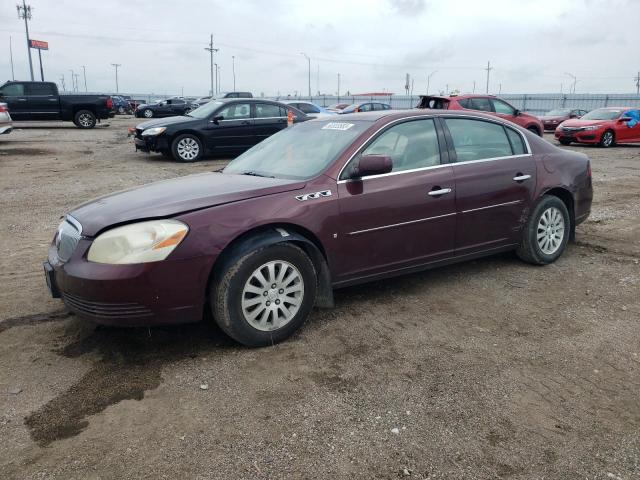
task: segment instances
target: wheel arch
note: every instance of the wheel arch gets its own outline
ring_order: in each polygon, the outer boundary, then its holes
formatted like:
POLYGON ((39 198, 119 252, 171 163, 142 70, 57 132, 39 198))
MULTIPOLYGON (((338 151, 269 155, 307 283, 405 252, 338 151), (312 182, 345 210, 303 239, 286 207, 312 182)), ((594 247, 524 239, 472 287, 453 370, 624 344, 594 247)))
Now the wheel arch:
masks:
POLYGON ((575 241, 575 200, 572 193, 566 188, 558 186, 559 187, 553 187, 546 190, 542 193, 543 196, 546 195, 556 196, 558 198, 565 204, 569 213, 570 219, 570 239, 575 241))
POLYGON ((229 265, 236 259, 254 249, 284 242, 291 242, 300 248, 308 255, 317 271, 318 279, 318 285, 315 306, 323 308, 332 308, 334 304, 331 276, 325 249, 317 236, 307 229, 299 225, 287 223, 274 223, 256 227, 241 234, 235 238, 225 247, 217 258, 212 267, 206 287, 205 293, 207 297, 213 283, 218 280, 229 265))
POLYGON ((525 128, 528 130, 533 132, 534 129, 536 134, 540 137, 542 138, 544 129, 541 131, 539 126, 534 123, 530 123, 532 124, 528 124, 525 128))

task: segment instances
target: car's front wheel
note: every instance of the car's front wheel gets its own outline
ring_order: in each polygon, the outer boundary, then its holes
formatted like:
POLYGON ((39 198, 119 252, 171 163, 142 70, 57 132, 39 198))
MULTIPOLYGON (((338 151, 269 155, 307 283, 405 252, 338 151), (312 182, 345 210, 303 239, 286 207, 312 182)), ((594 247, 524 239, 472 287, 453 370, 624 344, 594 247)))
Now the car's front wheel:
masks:
POLYGON ((613 145, 615 140, 613 132, 610 130, 606 130, 602 135, 599 144, 600 147, 607 148, 613 145))
POLYGON ((258 248, 230 262, 225 270, 213 284, 210 294, 210 299, 213 315, 220 328, 235 340, 247 346, 256 347, 272 345, 286 339, 300 328, 309 315, 315 302, 317 283, 316 271, 312 262, 302 249, 290 243, 279 243, 274 245, 258 248))
POLYGON ((154 115, 153 111, 149 109, 144 109, 142 113, 142 115, 146 118, 152 118, 154 115))
POLYGON ((173 140, 171 149, 174 158, 179 161, 184 162, 193 162, 198 160, 202 157, 204 148, 202 143, 197 136, 190 134, 183 134, 185 135, 180 135, 173 140))
POLYGON ((559 141, 562 145, 567 146, 571 144, 572 143, 571 140, 563 139, 559 139, 559 141))
POLYGON ((524 229, 520 246, 516 251, 518 256, 523 260, 532 264, 543 265, 551 263, 561 256, 565 249, 569 239, 571 228, 571 222, 568 210, 564 202, 558 197, 551 195, 545 195, 534 209, 524 229))

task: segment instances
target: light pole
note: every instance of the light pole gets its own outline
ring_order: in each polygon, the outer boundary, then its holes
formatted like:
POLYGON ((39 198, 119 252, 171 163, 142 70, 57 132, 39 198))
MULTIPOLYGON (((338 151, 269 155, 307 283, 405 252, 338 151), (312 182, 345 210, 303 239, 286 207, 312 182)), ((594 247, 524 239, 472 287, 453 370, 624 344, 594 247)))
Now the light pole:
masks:
POLYGON ((215 92, 211 94, 214 96, 218 94, 219 87, 218 86, 218 68, 219 68, 217 63, 214 63, 215 71, 215 92))
POLYGON ((23 0, 22 5, 17 5, 18 17, 24 19, 26 35, 28 55, 29 61, 30 73, 31 81, 34 81, 34 76, 33 71, 31 51, 29 36, 28 26, 28 22, 31 18, 31 6, 26 4, 25 0, 23 0))
POLYGON ((12 78, 15 82, 14 68, 12 50, 12 38, 10 35, 9 40, 10 60, 11 66, 12 78))
POLYGON ((83 68, 83 74, 84 80, 85 92, 88 92, 87 88, 86 73, 86 66, 82 65, 81 67, 83 68))
POLYGON ((573 79, 573 83, 572 92, 570 92, 575 94, 577 79, 577 77, 571 73, 565 72, 565 74, 573 79))
MULTIPOLYGON (((210 69, 211 95, 213 96, 218 92, 214 92, 214 70, 213 54, 220 49, 213 48, 213 36, 211 33, 209 47, 205 47, 205 51, 209 51, 210 55, 210 69)), ((217 77, 216 80, 217 83, 217 77)))
POLYGON ((312 95, 311 94, 311 64, 310 57, 308 56, 303 52, 301 52, 301 56, 302 55, 307 59, 308 63, 308 91, 309 99, 311 100, 312 95))
POLYGON ((74 71, 73 69, 70 69, 71 75, 71 82, 72 80, 71 90, 73 93, 76 89, 75 88, 75 84, 74 80, 75 76, 74 71))
POLYGON ((116 89, 116 93, 119 93, 118 76, 118 68, 122 65, 120 64, 112 64, 114 63, 110 64, 115 67, 115 71, 116 89))
POLYGON ((236 89, 236 85, 235 66, 235 56, 232 56, 232 65, 233 83, 233 90, 235 93, 236 89))
POLYGON ((428 75, 427 82, 427 89, 426 93, 428 96, 429 92, 430 80, 432 76, 436 73, 437 73, 437 70, 432 72, 428 75))
POLYGON ((337 95, 339 99, 340 93, 340 73, 337 73, 337 95))

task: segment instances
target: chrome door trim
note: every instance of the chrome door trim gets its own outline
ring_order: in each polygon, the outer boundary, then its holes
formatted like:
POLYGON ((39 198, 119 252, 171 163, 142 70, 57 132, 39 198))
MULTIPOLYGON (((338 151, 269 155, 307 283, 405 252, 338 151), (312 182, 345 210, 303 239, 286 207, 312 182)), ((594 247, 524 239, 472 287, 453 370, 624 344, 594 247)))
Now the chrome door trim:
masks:
POLYGON ((356 231, 346 233, 349 235, 355 235, 388 229, 407 225, 424 222, 437 219, 451 216, 456 215, 456 212, 445 214, 431 217, 393 224, 356 231))
POLYGON ((464 210, 460 213, 468 213, 487 209, 499 207, 504 206, 514 205, 518 204, 523 203, 523 200, 516 200, 514 201, 497 204, 481 207, 472 209, 464 210))

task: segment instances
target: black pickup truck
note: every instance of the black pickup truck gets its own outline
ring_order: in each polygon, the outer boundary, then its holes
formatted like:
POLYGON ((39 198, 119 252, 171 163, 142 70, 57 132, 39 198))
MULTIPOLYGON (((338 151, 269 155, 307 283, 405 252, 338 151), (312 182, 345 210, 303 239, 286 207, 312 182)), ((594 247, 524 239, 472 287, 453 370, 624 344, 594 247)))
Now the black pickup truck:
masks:
POLYGON ((9 111, 14 121, 43 121, 54 120, 73 121, 78 128, 93 128, 98 120, 111 118, 115 114, 112 110, 113 105, 111 97, 107 95, 60 95, 56 84, 52 82, 9 81, 0 87, 0 101, 8 104, 9 111))

